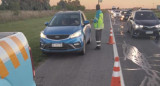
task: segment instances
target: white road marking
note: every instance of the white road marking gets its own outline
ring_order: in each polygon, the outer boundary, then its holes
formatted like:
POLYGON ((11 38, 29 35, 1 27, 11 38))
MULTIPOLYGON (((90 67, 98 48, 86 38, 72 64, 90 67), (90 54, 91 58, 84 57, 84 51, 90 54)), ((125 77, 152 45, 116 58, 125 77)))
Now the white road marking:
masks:
MULTIPOLYGON (((115 43, 113 45, 114 57, 115 59, 115 57, 119 57, 116 43, 114 32, 113 33, 113 40, 115 43)), ((121 86, 125 86, 124 82, 123 75, 120 62, 119 60, 120 72, 121 84, 121 86)), ((109 14, 110 21, 110 25, 113 31, 113 28, 110 15, 109 14)))

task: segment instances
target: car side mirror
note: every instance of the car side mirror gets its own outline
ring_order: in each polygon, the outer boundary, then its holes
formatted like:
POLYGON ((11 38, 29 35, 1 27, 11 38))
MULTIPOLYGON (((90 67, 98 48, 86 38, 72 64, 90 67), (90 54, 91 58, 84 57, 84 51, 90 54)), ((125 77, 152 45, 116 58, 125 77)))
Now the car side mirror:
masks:
POLYGON ((88 21, 84 21, 84 25, 86 25, 90 23, 90 21, 86 20, 88 21))
POLYGON ((45 26, 48 26, 50 24, 47 22, 45 22, 45 26))

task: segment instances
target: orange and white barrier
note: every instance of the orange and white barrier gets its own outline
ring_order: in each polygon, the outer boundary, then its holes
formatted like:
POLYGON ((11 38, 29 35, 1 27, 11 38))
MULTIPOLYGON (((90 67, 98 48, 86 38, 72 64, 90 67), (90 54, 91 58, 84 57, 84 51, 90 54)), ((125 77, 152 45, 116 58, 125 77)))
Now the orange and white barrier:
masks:
POLYGON ((22 54, 22 58, 23 58, 25 62, 29 57, 29 55, 28 55, 26 50, 28 47, 29 46, 26 38, 23 34, 24 33, 18 32, 16 34, 0 39, 0 77, 3 78, 7 77, 8 76, 10 71, 8 71, 7 67, 5 65, 6 62, 10 60, 13 65, 13 66, 15 69, 19 67, 20 65, 19 58, 18 60, 17 54, 20 53, 22 54))
POLYGON ((119 57, 116 57, 115 60, 113 70, 112 78, 111 82, 111 86, 121 86, 120 73, 119 59, 119 57))

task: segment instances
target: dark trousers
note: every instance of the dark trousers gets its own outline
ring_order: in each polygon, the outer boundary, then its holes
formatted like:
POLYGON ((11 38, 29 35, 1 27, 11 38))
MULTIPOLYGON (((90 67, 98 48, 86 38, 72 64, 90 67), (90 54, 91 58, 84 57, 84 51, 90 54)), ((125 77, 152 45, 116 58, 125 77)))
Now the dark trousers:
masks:
POLYGON ((95 32, 96 36, 95 34, 97 46, 101 46, 101 41, 102 29, 98 30, 96 30, 95 32))

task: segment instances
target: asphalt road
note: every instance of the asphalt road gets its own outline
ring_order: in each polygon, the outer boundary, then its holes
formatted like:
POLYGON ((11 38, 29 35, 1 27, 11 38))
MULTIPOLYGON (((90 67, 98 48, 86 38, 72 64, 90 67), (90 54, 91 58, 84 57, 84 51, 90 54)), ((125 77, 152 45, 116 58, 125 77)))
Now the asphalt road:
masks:
MULTIPOLYGON (((105 25, 105 29, 103 30, 102 41, 102 49, 100 50, 95 50, 96 45, 94 32, 95 33, 94 29, 92 27, 92 43, 88 45, 87 44, 87 49, 86 54, 87 55, 81 56, 76 53, 64 53, 52 54, 48 56, 49 58, 42 64, 36 69, 36 80, 37 86, 110 86, 111 82, 113 68, 114 60, 113 50, 113 46, 107 44, 109 36, 110 22, 110 18, 108 13, 105 13, 104 18, 105 25)), ((154 39, 133 39, 127 31, 126 23, 125 22, 121 22, 118 20, 114 21, 116 22, 112 21, 116 41, 121 65, 123 75, 125 84, 125 86, 160 86, 160 42, 155 42, 154 39), (120 27, 123 26, 124 28, 120 27)))
POLYGON ((124 80, 126 86, 160 86, 160 41, 157 42, 153 37, 147 38, 135 38, 137 39, 131 38, 131 36, 127 31, 127 23, 125 22, 121 22, 118 20, 114 21, 114 19, 112 20, 113 24, 114 32, 117 44, 118 51, 122 68, 124 80))

